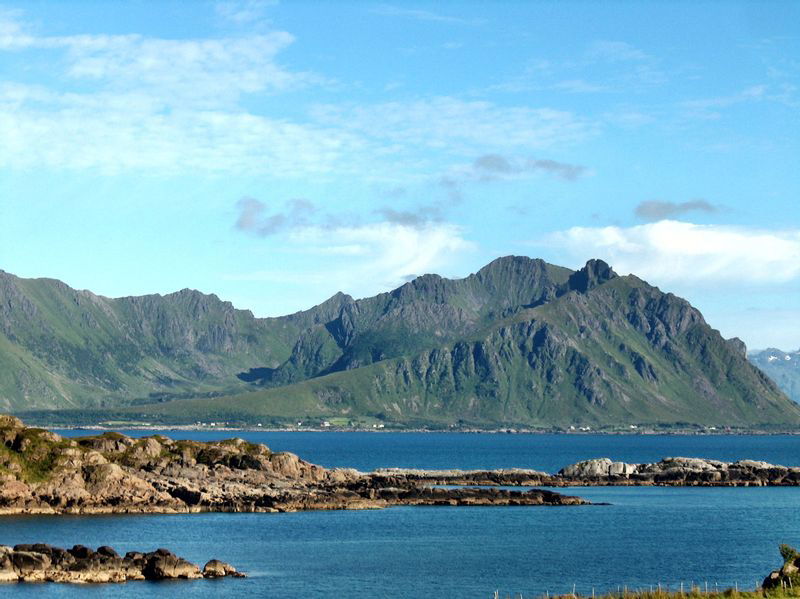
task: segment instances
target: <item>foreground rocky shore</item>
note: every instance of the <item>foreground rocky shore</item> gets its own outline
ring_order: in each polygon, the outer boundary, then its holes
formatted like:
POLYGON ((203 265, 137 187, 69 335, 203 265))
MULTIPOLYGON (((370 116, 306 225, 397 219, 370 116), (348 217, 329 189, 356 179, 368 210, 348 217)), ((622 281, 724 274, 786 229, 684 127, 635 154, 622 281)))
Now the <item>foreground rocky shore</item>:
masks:
POLYGON ((227 563, 213 559, 206 563, 203 569, 165 549, 160 549, 147 553, 132 551, 122 557, 110 546, 101 546, 95 551, 83 545, 76 545, 67 550, 45 544, 25 544, 12 547, 0 545, 0 582, 47 582, 92 583, 124 582, 132 580, 154 580, 241 577, 245 576, 227 563))
POLYGON ((629 464, 604 458, 585 461, 566 467, 556 474, 520 469, 483 471, 383 469, 367 474, 350 469, 327 469, 307 462, 290 453, 274 452, 263 445, 236 439, 214 442, 178 441, 159 435, 136 439, 112 432, 72 439, 39 428, 30 428, 14 417, 0 415, 0 514, 83 513, 168 513, 212 511, 259 512, 337 509, 368 509, 402 505, 581 505, 587 501, 543 489, 509 490, 498 486, 556 487, 614 485, 726 486, 800 486, 800 469, 747 460, 730 463, 696 458, 666 458, 657 463, 629 464))
POLYGON ((412 477, 362 473, 349 469, 327 469, 304 461, 293 454, 272 452, 266 446, 237 439, 215 442, 177 441, 158 435, 136 440, 114 432, 69 440, 47 430, 26 427, 16 418, 0 415, 0 514, 89 513, 168 513, 212 511, 261 512, 337 509, 366 509, 402 505, 573 505, 588 503, 581 499, 545 490, 513 491, 491 488, 440 488, 412 477))

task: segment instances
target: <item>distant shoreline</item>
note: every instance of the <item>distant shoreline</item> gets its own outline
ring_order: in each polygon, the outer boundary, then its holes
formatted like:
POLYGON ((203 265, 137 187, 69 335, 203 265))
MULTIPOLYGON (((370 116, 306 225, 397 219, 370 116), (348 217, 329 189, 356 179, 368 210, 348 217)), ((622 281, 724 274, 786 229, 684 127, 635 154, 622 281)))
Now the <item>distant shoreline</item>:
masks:
POLYGON ((721 429, 696 431, 688 430, 665 430, 619 431, 596 430, 584 431, 509 429, 479 429, 475 428, 455 429, 409 428, 387 428, 379 429, 364 427, 345 428, 341 427, 266 427, 248 426, 244 427, 224 426, 172 425, 90 425, 82 426, 45 423, 38 425, 49 429, 79 431, 113 431, 121 429, 133 431, 176 431, 209 432, 221 431, 226 432, 278 432, 285 433, 289 432, 342 433, 373 433, 377 434, 394 433, 463 434, 506 434, 583 436, 598 435, 621 436, 753 436, 800 435, 800 430, 778 430, 774 431, 758 430, 721 429))

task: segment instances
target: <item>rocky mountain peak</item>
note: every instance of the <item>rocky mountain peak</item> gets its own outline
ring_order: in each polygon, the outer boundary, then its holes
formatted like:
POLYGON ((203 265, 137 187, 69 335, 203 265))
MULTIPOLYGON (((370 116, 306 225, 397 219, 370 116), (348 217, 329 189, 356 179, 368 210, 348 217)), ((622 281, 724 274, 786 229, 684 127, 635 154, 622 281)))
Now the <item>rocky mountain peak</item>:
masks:
POLYGON ((726 342, 730 348, 743 357, 747 357, 747 348, 745 343, 741 339, 737 337, 732 337, 734 338, 727 339, 726 342))
POLYGON ((543 270, 546 264, 543 260, 522 256, 511 255, 501 257, 494 260, 479 270, 476 274, 483 279, 501 274, 516 273, 523 273, 533 271, 543 270))
POLYGON ((617 273, 605 261, 598 259, 590 259, 585 266, 571 275, 568 282, 568 286, 570 290, 575 290, 583 293, 617 277, 617 273))

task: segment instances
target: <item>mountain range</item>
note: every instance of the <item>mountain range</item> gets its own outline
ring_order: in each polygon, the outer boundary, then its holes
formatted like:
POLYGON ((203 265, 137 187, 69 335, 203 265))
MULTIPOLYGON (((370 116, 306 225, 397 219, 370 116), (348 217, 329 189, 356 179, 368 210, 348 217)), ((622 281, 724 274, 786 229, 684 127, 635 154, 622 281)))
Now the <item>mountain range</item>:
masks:
POLYGON ((764 372, 777 383, 780 388, 794 401, 800 403, 800 349, 794 352, 786 352, 772 347, 765 350, 749 353, 749 360, 764 372))
POLYGON ((608 264, 596 259, 575 271, 532 258, 514 256, 497 259, 469 277, 451 280, 435 275, 424 275, 390 292, 358 300, 341 293, 308 310, 278 318, 258 318, 214 296, 186 289, 172 294, 110 299, 48 279, 23 279, 0 271, 0 409, 17 412, 56 409, 97 416, 144 419, 161 423, 209 420, 278 424, 331 421, 438 426, 602 427, 611 425, 789 427, 800 425, 800 408, 746 358, 746 347, 737 339, 724 340, 688 302, 632 276, 618 276, 608 264))

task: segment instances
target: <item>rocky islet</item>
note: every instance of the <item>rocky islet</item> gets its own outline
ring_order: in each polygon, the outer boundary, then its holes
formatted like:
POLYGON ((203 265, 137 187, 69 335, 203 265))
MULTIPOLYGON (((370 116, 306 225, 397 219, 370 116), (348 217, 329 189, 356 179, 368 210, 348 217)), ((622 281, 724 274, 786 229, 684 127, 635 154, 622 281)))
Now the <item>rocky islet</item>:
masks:
POLYGON ((117 583, 138 580, 158 580, 239 577, 246 576, 230 565, 215 559, 210 560, 203 569, 166 549, 161 548, 151 552, 128 552, 122 557, 112 547, 102 546, 94 550, 82 545, 75 545, 69 550, 45 544, 32 544, 20 544, 13 547, 0 545, 0 582, 52 582, 75 583, 117 583))

